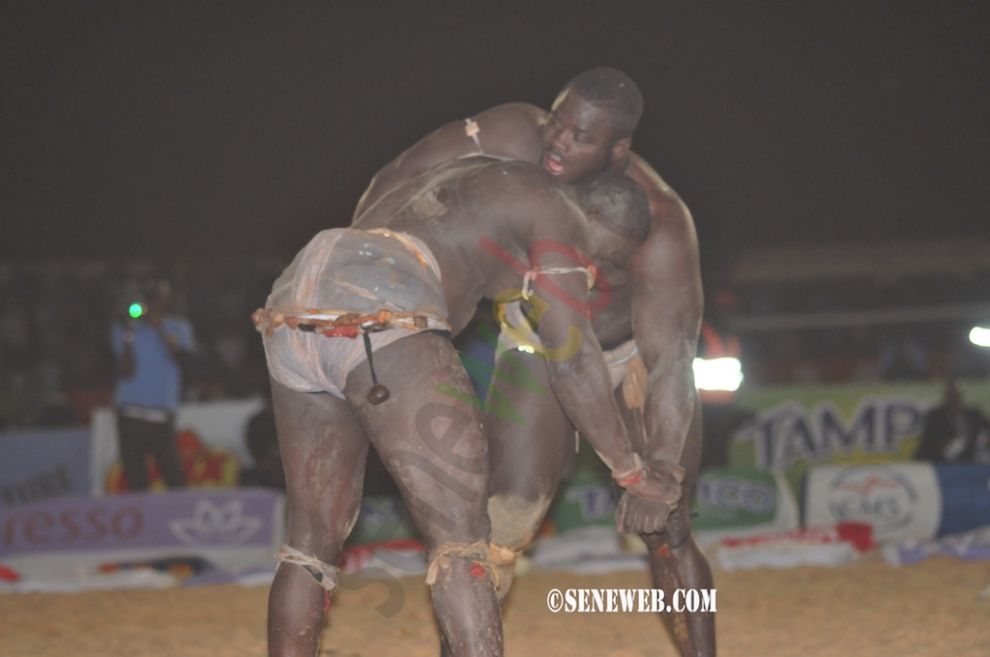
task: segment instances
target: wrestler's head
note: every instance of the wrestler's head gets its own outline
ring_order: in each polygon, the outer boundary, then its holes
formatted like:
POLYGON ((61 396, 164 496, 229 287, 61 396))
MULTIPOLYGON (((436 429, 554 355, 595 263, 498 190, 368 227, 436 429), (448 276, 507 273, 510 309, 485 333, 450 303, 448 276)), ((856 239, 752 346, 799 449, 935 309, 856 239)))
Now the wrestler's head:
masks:
POLYGON ((603 271, 611 269, 626 269, 630 260, 648 235, 650 224, 650 214, 646 195, 636 183, 618 172, 608 171, 585 178, 575 189, 577 202, 589 220, 589 242, 591 246, 591 257, 596 266, 603 271))
POLYGON ((566 85, 555 100, 543 128, 543 151, 541 163, 544 168, 562 182, 574 182, 588 175, 621 165, 626 159, 631 143, 631 137, 643 112, 643 97, 635 82, 622 72, 609 68, 595 68, 579 74, 566 85))

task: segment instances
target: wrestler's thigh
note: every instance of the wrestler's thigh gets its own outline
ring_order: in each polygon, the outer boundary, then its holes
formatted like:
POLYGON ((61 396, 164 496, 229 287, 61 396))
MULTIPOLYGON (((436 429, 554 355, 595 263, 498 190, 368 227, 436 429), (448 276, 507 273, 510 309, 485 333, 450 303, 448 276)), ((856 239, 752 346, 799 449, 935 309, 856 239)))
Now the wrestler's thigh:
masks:
POLYGON ((546 364, 542 357, 510 349, 499 356, 486 403, 486 427, 491 453, 491 493, 501 495, 510 494, 533 500, 553 495, 562 476, 571 466, 575 451, 574 429, 553 393, 546 364))
POLYGON ((402 339, 374 352, 374 362, 379 381, 391 391, 390 398, 377 406, 367 401, 367 394, 372 384, 368 364, 363 363, 350 373, 344 390, 370 440, 398 486, 420 530, 430 542, 470 542, 488 539, 489 525, 485 509, 488 477, 488 455, 477 397, 457 353, 447 336, 431 332, 423 332, 402 339))
MULTIPOLYGON (((271 384, 274 414, 285 475, 289 508, 289 532, 294 542, 301 542, 314 549, 345 539, 359 510, 364 470, 369 444, 348 402, 327 393, 310 393, 294 391, 273 380, 271 384)), ((304 545, 293 545, 300 550, 304 545)))

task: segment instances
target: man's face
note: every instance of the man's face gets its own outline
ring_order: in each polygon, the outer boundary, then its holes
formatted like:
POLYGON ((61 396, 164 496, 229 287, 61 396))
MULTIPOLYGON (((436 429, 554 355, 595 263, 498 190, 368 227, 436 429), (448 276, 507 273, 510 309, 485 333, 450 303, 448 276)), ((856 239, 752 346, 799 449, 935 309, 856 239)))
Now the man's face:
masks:
POLYGON ((614 138, 608 110, 593 105, 569 90, 565 90, 556 100, 542 129, 543 149, 541 164, 543 168, 562 182, 569 183, 588 175, 602 171, 609 165, 614 138))
POLYGON ((171 304, 171 285, 166 281, 159 281, 155 286, 153 294, 148 300, 148 305, 149 309, 161 312, 167 311, 171 304))

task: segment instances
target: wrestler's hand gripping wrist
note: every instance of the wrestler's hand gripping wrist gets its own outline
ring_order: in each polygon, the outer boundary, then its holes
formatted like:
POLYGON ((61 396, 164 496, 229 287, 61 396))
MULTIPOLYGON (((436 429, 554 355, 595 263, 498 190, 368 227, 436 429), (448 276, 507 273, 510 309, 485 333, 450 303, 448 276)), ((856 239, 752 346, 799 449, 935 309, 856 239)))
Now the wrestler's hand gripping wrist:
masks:
POLYGON ((633 464, 631 467, 621 471, 617 470, 612 470, 612 479, 621 487, 628 488, 641 482, 645 476, 645 472, 642 461, 638 455, 634 453, 632 456, 633 464))

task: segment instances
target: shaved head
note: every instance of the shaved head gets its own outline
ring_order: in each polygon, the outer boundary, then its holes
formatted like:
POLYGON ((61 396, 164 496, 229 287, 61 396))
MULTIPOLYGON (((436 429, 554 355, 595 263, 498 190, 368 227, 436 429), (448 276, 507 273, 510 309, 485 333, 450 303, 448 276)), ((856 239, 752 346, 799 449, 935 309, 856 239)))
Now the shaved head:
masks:
POLYGON ((578 185, 576 191, 579 204, 588 216, 601 224, 612 232, 635 244, 640 244, 645 240, 649 230, 651 221, 648 202, 645 194, 636 183, 623 174, 615 172, 605 172, 596 175, 578 185))
POLYGON ((582 72, 569 81, 564 87, 564 91, 570 91, 592 104, 609 110, 615 138, 620 139, 631 137, 637 126, 643 112, 643 96, 635 82, 626 74, 616 69, 604 67, 598 67, 582 72))

